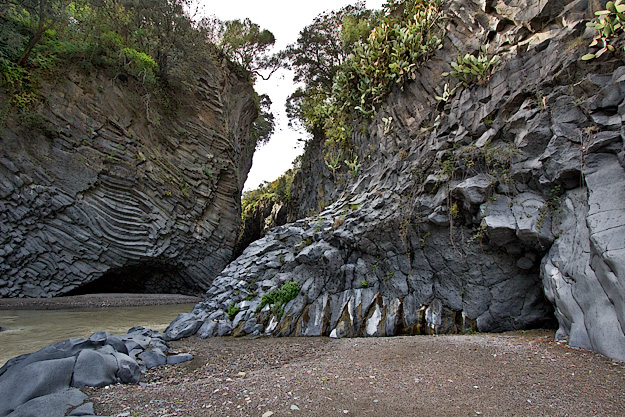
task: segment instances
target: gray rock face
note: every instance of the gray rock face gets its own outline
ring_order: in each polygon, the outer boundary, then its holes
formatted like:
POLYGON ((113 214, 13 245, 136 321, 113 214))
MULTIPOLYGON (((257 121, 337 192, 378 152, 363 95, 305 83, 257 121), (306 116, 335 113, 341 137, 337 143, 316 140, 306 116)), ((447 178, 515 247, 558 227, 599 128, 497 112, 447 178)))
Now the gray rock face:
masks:
MULTIPOLYGON (((253 91, 248 81, 236 77, 227 67, 215 63, 189 82, 197 84, 196 93, 181 104, 186 110, 176 119, 152 102, 147 113, 141 98, 134 95, 132 86, 119 85, 99 74, 89 76, 72 73, 54 85, 44 84, 41 89, 45 100, 36 113, 52 127, 47 132, 25 128, 10 116, 0 131, 0 297, 52 297, 70 292, 133 291, 200 293, 206 290, 208 283, 231 259, 240 221, 239 196, 250 165, 255 143, 248 133, 257 114, 253 91), (111 86, 100 93, 98 85, 111 86)), ((9 98, 0 95, 0 102, 9 98)))
MULTIPOLYGON (((451 1, 445 46, 415 73, 415 81, 392 93, 367 129, 357 129, 350 141, 362 164, 360 176, 352 180, 346 170, 331 175, 324 166, 321 134, 310 141, 291 193, 299 218, 332 202, 317 214, 277 228, 252 244, 216 278, 193 314, 205 316, 198 328, 202 337, 249 334, 262 328, 264 334, 339 337, 511 330, 559 325, 558 337, 616 358, 623 358, 625 309, 622 272, 625 268, 623 161, 623 110, 625 67, 618 59, 588 64, 579 60, 586 46, 569 48, 585 29, 584 22, 574 20, 589 14, 583 1, 550 1, 540 3, 495 1, 485 11, 473 3, 451 1), (434 98, 451 79, 440 76, 458 56, 474 52, 488 39, 491 53, 500 56, 502 63, 488 79, 457 90, 455 96, 440 104, 434 98), (289 281, 299 284, 299 294, 284 306, 256 309, 262 296, 289 281), (233 302, 242 309, 234 319, 224 313, 233 302), (563 15, 569 24, 564 28, 556 24, 563 15)), ((180 317, 169 328, 185 327, 189 317, 180 317)))
POLYGON ((89 403, 82 404, 87 396, 77 389, 71 388, 89 386, 100 387, 116 383, 139 383, 141 369, 160 365, 180 363, 194 359, 190 354, 167 355, 158 347, 143 351, 150 346, 161 346, 167 354, 170 350, 165 344, 160 334, 144 328, 132 328, 128 334, 115 336, 102 332, 95 333, 88 339, 71 339, 48 346, 35 353, 25 355, 9 360, 0 370, 0 417, 16 417, 65 416, 68 410, 77 406, 69 415, 73 416, 86 415, 93 415, 93 405, 89 403), (139 354, 139 362, 127 355, 128 346, 139 354))
POLYGON ((625 303, 623 299, 625 292, 625 243, 622 217, 625 213, 625 170, 615 155, 599 154, 588 156, 585 174, 587 189, 576 189, 567 193, 562 215, 562 235, 558 238, 547 256, 543 259, 542 272, 546 295, 554 304, 560 325, 557 336, 560 340, 568 340, 571 345, 597 351, 614 358, 625 360, 625 303))

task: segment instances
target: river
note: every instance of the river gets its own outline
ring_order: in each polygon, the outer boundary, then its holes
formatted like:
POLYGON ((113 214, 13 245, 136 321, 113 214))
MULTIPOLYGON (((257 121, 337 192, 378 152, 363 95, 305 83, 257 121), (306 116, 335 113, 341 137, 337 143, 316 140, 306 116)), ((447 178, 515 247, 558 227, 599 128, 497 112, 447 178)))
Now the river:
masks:
POLYGON ((52 343, 71 338, 85 338, 97 331, 106 331, 113 334, 125 334, 132 326, 142 326, 159 331, 164 331, 168 324, 180 313, 191 311, 195 304, 174 304, 130 307, 111 307, 63 310, 0 310, 0 327, 7 329, 0 332, 0 365, 4 364, 10 358, 26 353, 34 352, 52 343))

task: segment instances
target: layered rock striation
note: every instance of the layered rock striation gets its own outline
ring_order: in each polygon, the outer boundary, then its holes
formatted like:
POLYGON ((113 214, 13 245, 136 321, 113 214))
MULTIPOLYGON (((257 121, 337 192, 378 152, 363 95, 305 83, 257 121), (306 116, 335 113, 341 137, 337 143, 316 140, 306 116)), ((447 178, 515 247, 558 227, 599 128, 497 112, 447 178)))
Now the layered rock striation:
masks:
POLYGON ((452 2, 447 5, 447 28, 444 47, 416 72, 416 80, 393 92, 366 129, 357 128, 351 140, 362 164, 359 174, 334 177, 324 168, 321 137, 313 139, 292 192, 300 215, 321 207, 320 213, 271 230, 265 237, 252 244, 213 281, 204 301, 172 323, 165 334, 173 339, 197 333, 202 337, 245 334, 363 336, 510 330, 559 325, 558 339, 625 360, 623 282, 624 170, 623 134, 624 66, 621 54, 589 62, 580 61, 592 36, 583 19, 593 12, 585 1, 528 2, 452 2), (444 84, 456 82, 441 75, 459 55, 477 52, 482 44, 489 44, 489 52, 500 57, 502 62, 490 76, 456 89, 455 95, 439 102, 444 84), (262 297, 291 280, 299 285, 299 294, 287 303, 261 306, 262 297))
POLYGON ((71 293, 111 291, 201 293, 231 259, 240 221, 240 193, 250 167, 255 144, 248 131, 258 113, 250 81, 236 75, 226 62, 216 62, 197 71, 190 84, 195 86, 192 93, 177 96, 179 101, 175 110, 157 94, 131 81, 113 80, 102 74, 84 74, 69 70, 67 77, 43 84, 41 94, 46 100, 34 108, 7 119, 0 136, 0 297, 47 297, 71 293))

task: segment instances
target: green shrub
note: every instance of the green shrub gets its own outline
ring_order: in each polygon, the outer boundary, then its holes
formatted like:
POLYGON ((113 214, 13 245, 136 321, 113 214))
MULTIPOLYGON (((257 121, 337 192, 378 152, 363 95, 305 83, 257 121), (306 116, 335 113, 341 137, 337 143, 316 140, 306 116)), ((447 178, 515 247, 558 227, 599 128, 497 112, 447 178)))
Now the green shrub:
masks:
POLYGON ((265 204, 284 203, 288 203, 291 199, 291 188, 294 176, 294 171, 290 169, 277 179, 270 183, 266 183, 255 190, 247 191, 243 194, 241 203, 242 207, 242 219, 244 220, 254 215, 255 210, 260 206, 265 204))
POLYGON ((241 308, 236 303, 232 302, 231 302, 227 311, 228 316, 230 320, 233 320, 238 313, 240 312, 241 308))
POLYGON ((290 301, 294 299, 298 294, 300 289, 299 285, 295 281, 290 281, 283 284, 280 289, 276 289, 264 294, 261 298, 261 302, 257 310, 258 312, 267 305, 271 305, 274 312, 279 310, 290 301))
MULTIPOLYGON (((377 107, 386 97, 395 85, 402 86, 407 81, 415 78, 417 68, 442 46, 443 16, 437 1, 419 0, 388 0, 384 7, 383 15, 371 14, 369 24, 362 20, 361 16, 368 16, 362 12, 358 15, 348 15, 344 17, 342 38, 348 39, 349 51, 346 59, 337 59, 338 63, 325 72, 333 75, 331 88, 315 79, 307 80, 307 89, 298 91, 290 97, 286 107, 290 118, 302 120, 310 133, 323 129, 326 139, 325 147, 333 151, 351 152, 350 138, 357 118, 372 118, 377 107), (370 29, 368 36, 363 35, 370 29)), ((336 156, 337 152, 325 152, 336 156)), ((305 36, 304 30, 299 36, 305 36)), ((329 57, 327 62, 334 62, 329 57)))
POLYGON ((374 28, 366 41, 356 45, 344 67, 340 69, 335 77, 332 94, 338 101, 344 102, 350 106, 349 110, 357 110, 366 117, 374 114, 376 105, 382 101, 391 90, 394 84, 402 84, 409 79, 415 78, 413 70, 428 59, 433 52, 442 47, 442 29, 440 25, 442 16, 437 2, 424 0, 407 0, 398 2, 390 1, 385 5, 387 12, 380 25, 374 28))
POLYGON ((458 56, 457 62, 452 62, 451 65, 454 70, 450 72, 446 72, 442 74, 444 77, 449 76, 459 79, 462 84, 466 86, 473 83, 481 83, 487 81, 494 70, 500 62, 500 58, 496 55, 489 58, 486 45, 482 45, 477 57, 466 53, 464 57, 458 56))
POLYGON ((120 56, 123 62, 124 67, 130 70, 132 74, 143 82, 154 83, 156 80, 154 71, 158 70, 158 65, 152 57, 143 52, 138 51, 133 48, 126 47, 121 50, 120 56))
POLYGON ((23 68, 12 62, 8 59, 4 57, 0 54, 0 74, 2 78, 0 80, 0 85, 7 84, 16 89, 20 88, 22 83, 24 79, 27 75, 27 71, 23 68))
POLYGON ((587 27, 595 27, 597 34, 589 46, 593 47, 597 46, 600 48, 598 52, 585 54, 581 59, 584 60, 590 60, 599 57, 607 51, 614 52, 615 48, 612 44, 614 38, 618 38, 625 30, 625 7, 624 0, 616 0, 615 2, 609 1, 606 5, 606 10, 603 10, 595 12, 596 18, 592 21, 587 23, 587 27))

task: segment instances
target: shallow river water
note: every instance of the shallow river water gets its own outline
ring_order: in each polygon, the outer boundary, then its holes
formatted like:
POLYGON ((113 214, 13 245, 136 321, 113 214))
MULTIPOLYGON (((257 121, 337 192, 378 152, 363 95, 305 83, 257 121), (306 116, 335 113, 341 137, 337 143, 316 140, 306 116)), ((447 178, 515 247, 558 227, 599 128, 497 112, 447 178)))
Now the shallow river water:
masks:
POLYGON ((113 334, 125 334, 132 326, 142 326, 159 331, 164 331, 168 324, 180 313, 191 311, 195 304, 175 304, 171 305, 126 307, 115 307, 63 310, 0 310, 0 326, 6 330, 0 332, 0 367, 10 358, 26 353, 34 352, 52 343, 71 338, 85 338, 97 331, 106 331, 113 334))

